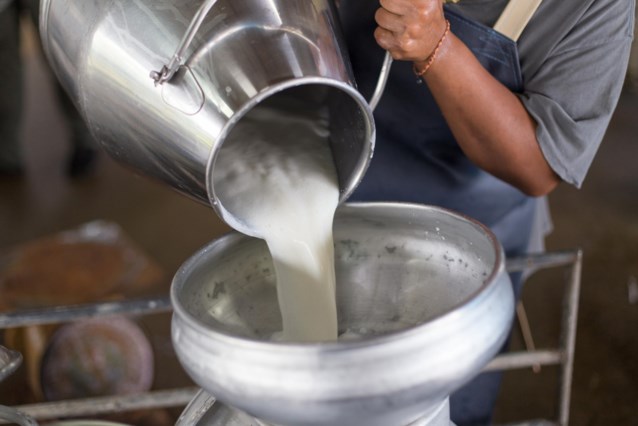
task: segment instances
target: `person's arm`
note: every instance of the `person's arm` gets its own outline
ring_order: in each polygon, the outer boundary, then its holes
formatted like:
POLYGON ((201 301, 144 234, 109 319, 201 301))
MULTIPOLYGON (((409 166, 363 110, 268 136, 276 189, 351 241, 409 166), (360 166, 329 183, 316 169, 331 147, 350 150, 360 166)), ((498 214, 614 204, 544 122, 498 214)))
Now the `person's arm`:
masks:
MULTIPOLYGON (((479 167, 514 186, 529 195, 540 196, 550 193, 561 180, 546 161, 536 138, 536 124, 517 96, 488 73, 461 40, 449 33, 441 45, 433 62, 424 77, 459 145, 467 156, 479 167)), ((431 55, 445 31, 446 26, 441 0, 381 0, 381 7, 376 13, 377 29, 374 35, 379 45, 390 52, 394 59, 415 62, 416 69, 423 69, 427 58, 431 55)))

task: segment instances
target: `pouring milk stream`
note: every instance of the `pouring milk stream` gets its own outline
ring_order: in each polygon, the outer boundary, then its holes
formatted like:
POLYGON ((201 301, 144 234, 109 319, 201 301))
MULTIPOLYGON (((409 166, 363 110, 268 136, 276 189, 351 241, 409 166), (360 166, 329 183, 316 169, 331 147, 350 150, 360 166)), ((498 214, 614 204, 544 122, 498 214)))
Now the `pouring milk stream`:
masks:
POLYGON ((283 339, 287 341, 328 341, 337 339, 337 318, 335 296, 334 254, 332 232, 333 217, 339 201, 339 191, 336 172, 328 141, 329 136, 327 111, 321 108, 313 109, 289 105, 285 108, 257 107, 244 118, 244 125, 234 133, 221 150, 220 158, 230 154, 236 161, 221 161, 215 170, 215 181, 221 198, 225 200, 226 208, 265 239, 272 256, 277 279, 278 296, 283 322, 283 339))
MULTIPOLYGON (((213 176, 218 198, 224 200, 225 208, 243 222, 242 227, 251 229, 265 240, 272 255, 277 281, 277 290, 283 325, 282 340, 297 342, 315 342, 336 340, 338 336, 337 313, 335 295, 334 249, 332 231, 334 214, 339 203, 340 193, 335 163, 330 147, 329 109, 319 103, 289 101, 281 104, 266 101, 249 112, 243 119, 242 125, 230 135, 221 149, 213 176), (223 161, 230 157, 234 161, 223 161)), ((378 85, 370 103, 372 110, 376 106, 383 92, 391 61, 390 55, 386 54, 378 85)))

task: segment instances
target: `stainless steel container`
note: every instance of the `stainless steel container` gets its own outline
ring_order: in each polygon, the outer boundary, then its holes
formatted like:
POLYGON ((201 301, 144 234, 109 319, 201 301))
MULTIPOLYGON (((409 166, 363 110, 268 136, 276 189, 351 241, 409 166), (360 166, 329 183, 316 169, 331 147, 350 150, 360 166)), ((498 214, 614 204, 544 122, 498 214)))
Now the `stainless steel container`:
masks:
POLYGON ((269 341, 281 328, 273 266, 265 242, 234 233, 218 239, 194 255, 177 272, 170 292, 175 311, 172 324, 172 339, 180 361, 193 380, 221 402, 276 425, 403 426, 438 413, 447 402, 448 395, 475 376, 503 345, 513 320, 514 300, 509 278, 505 271, 502 247, 489 230, 473 220, 436 207, 381 203, 344 205, 338 210, 334 228, 339 326, 344 339, 336 343, 296 344, 269 341))
POLYGON ((84 117, 93 135, 114 158, 146 175, 160 180, 187 195, 212 206, 227 223, 245 233, 252 234, 224 206, 224 200, 219 199, 212 176, 221 146, 247 113, 267 99, 325 105, 330 113, 331 145, 338 173, 342 200, 346 199, 362 178, 373 152, 375 130, 371 109, 356 89, 332 0, 177 0, 42 0, 40 26, 44 49, 54 71, 84 117))

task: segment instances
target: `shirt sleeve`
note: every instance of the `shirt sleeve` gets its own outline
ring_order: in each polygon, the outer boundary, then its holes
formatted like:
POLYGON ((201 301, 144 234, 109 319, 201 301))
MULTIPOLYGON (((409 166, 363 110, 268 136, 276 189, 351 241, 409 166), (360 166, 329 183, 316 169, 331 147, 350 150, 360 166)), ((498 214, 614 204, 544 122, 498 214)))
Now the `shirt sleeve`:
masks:
POLYGON ((628 63, 633 33, 635 10, 635 0, 595 1, 574 27, 556 46, 540 68, 524 82, 525 90, 519 96, 524 105, 537 124, 537 138, 545 158, 556 173, 565 181, 577 187, 581 186, 605 133, 620 96, 628 63))

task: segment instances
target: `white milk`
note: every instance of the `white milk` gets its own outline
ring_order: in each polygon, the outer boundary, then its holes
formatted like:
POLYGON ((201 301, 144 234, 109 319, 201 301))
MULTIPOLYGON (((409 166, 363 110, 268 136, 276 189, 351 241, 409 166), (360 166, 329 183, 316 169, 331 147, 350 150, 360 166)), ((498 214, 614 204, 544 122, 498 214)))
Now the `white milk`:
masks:
POLYGON ((333 217, 340 198, 336 174, 328 141, 328 121, 325 113, 318 109, 310 111, 306 108, 283 110, 261 108, 251 111, 225 143, 220 155, 226 155, 231 149, 233 161, 217 161, 215 171, 215 188, 226 209, 238 217, 265 239, 273 258, 277 281, 278 297, 283 320, 283 340, 303 342, 337 340, 337 319, 335 295, 334 251, 332 235, 333 217))

